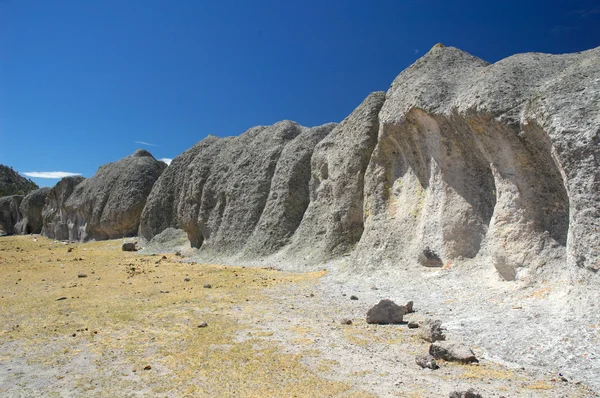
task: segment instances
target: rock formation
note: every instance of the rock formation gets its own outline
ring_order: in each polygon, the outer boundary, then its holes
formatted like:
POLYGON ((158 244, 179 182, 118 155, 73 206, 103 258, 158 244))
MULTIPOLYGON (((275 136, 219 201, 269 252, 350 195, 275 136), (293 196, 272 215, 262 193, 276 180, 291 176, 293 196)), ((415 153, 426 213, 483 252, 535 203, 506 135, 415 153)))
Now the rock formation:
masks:
POLYGON ((21 215, 19 211, 19 207, 24 197, 20 195, 14 195, 12 196, 8 196, 0 197, 0 235, 10 235, 14 233, 14 225, 20 221, 21 215))
POLYGON ((0 164, 0 197, 14 195, 25 195, 31 191, 40 188, 33 182, 20 175, 10 167, 0 164))
POLYGON ((93 178, 82 180, 61 180, 49 195, 48 203, 44 210, 44 233, 49 237, 79 241, 92 239, 101 240, 135 235, 139 227, 140 216, 152 187, 167 165, 157 160, 146 150, 138 150, 133 154, 118 161, 101 166, 93 178))
POLYGON ((21 215, 21 219, 15 226, 15 234, 29 234, 33 233, 38 234, 41 232, 43 225, 42 211, 45 204, 45 201, 51 189, 47 187, 35 190, 26 195, 20 205, 19 210, 21 215))
POLYGON ((42 210, 43 225, 42 230, 42 235, 59 240, 74 240, 70 237, 68 213, 66 206, 66 202, 78 184, 85 180, 85 177, 75 176, 63 178, 51 189, 47 196, 46 203, 42 210))
POLYGON ((168 227, 185 229, 192 245, 205 252, 251 257, 275 254, 292 259, 300 257, 315 264, 349 254, 352 267, 381 268, 404 264, 442 266, 461 259, 479 257, 507 280, 526 278, 531 271, 549 265, 600 269, 600 107, 600 49, 567 55, 518 54, 491 65, 460 50, 437 45, 397 77, 387 93, 373 93, 341 124, 308 129, 289 121, 251 129, 238 137, 225 138, 209 137, 175 159, 155 185, 142 215, 140 235, 148 240, 168 227))

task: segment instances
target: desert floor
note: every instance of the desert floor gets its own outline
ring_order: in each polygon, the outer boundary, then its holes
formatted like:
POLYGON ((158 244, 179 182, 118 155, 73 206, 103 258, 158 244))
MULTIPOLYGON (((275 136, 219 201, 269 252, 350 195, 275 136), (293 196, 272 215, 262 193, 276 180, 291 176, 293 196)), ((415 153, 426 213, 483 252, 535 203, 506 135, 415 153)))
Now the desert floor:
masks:
MULTIPOLYGON (((266 267, 238 267, 191 263, 176 255, 146 255, 121 251, 122 240, 80 243, 57 242, 38 236, 0 237, 0 397, 191 397, 202 396, 269 397, 366 397, 370 396, 443 397, 455 390, 475 389, 485 397, 592 397, 596 394, 583 383, 565 382, 555 373, 538 368, 520 368, 488 359, 483 355, 479 364, 467 365, 441 362, 439 370, 422 369, 415 364, 415 355, 427 353, 429 344, 418 337, 418 329, 408 329, 406 325, 367 325, 363 310, 373 303, 362 298, 350 301, 351 291, 332 292, 329 284, 322 283, 328 272, 289 273, 266 267), (345 317, 352 320, 351 326, 340 323, 345 317)), ((405 316, 405 320, 421 321, 426 316, 415 302, 416 312, 405 316)), ((478 347, 472 347, 479 357, 478 347)))

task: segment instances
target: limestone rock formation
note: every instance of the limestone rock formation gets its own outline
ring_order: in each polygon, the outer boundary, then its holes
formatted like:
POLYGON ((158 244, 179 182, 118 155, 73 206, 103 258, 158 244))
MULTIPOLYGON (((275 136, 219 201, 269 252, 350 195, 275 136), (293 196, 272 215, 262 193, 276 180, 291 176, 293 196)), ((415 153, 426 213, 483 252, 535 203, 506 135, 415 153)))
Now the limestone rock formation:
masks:
POLYGON ((8 196, 0 197, 0 235, 10 235, 14 233, 14 226, 20 221, 21 215, 19 209, 19 207, 24 197, 20 195, 14 195, 12 196, 8 196))
POLYGON ((206 251, 231 254, 242 251, 249 255, 270 254, 285 245, 300 223, 309 202, 310 159, 315 145, 335 127, 333 123, 308 129, 290 121, 284 121, 271 126, 261 126, 250 129, 240 136, 221 139, 211 136, 176 158, 162 177, 156 183, 141 220, 140 235, 146 239, 150 239, 167 227, 179 227, 186 231, 193 247, 201 247, 206 251))
POLYGON ((0 164, 0 197, 15 195, 25 195, 31 191, 40 188, 32 181, 27 179, 19 174, 10 167, 0 164))
POLYGON ((80 176, 64 177, 50 190, 47 196, 45 205, 42 210, 42 217, 43 221, 42 234, 50 238, 60 240, 74 240, 74 236, 70 236, 68 213, 66 206, 66 202, 78 184, 86 179, 80 176))
POLYGON ((37 234, 41 232, 43 225, 42 211, 45 204, 46 198, 52 188, 47 187, 35 190, 26 195, 20 205, 21 220, 15 225, 15 234, 28 234, 33 233, 37 234))
POLYGON ((528 271, 552 262, 591 268, 600 267, 600 106, 600 48, 576 54, 552 55, 532 53, 515 55, 492 65, 457 49, 436 45, 432 50, 400 74, 393 82, 379 116, 380 126, 378 142, 365 175, 365 230, 357 251, 366 261, 378 263, 415 262, 425 249, 444 262, 481 255, 489 258, 503 278, 510 280, 526 276, 528 271))
POLYGON ((58 189, 58 193, 63 195, 60 200, 55 200, 54 196, 49 196, 48 208, 43 211, 50 216, 45 218, 44 230, 50 237, 80 241, 92 239, 101 240, 135 235, 138 230, 141 213, 154 183, 166 168, 166 164, 157 160, 146 150, 138 150, 133 154, 118 161, 101 166, 94 177, 81 181, 75 185, 73 180, 58 189))

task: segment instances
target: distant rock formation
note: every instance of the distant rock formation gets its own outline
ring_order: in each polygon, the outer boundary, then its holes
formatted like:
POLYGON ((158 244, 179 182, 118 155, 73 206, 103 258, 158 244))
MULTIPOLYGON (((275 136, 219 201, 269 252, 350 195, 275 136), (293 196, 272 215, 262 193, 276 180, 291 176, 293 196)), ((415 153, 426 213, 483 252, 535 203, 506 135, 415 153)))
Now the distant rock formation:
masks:
POLYGON ((15 224, 15 234, 29 234, 33 233, 38 234, 41 232, 43 225, 42 211, 45 204, 45 201, 51 189, 47 187, 32 191, 24 197, 20 205, 19 210, 22 218, 15 224))
POLYGON ((49 194, 47 204, 44 209, 44 228, 43 233, 56 239, 77 241, 110 239, 135 235, 139 227, 140 216, 153 185, 167 166, 164 162, 158 161, 146 150, 138 150, 133 154, 118 161, 101 166, 93 178, 85 179, 62 179, 49 194))
POLYGON ((27 179, 19 174, 10 167, 0 164, 0 197, 14 195, 25 195, 31 191, 40 188, 32 181, 27 179))
POLYGON ((14 232, 14 225, 20 221, 21 215, 19 211, 19 207, 23 199, 23 195, 15 195, 9 196, 0 197, 0 235, 12 235, 14 232))
POLYGON ((553 55, 534 53, 514 55, 493 65, 455 48, 437 45, 398 76, 387 93, 373 93, 341 124, 308 129, 289 121, 251 129, 240 136, 221 139, 211 136, 176 158, 155 185, 141 218, 140 235, 148 240, 168 227, 184 228, 193 246, 207 252, 249 257, 273 254, 299 256, 314 263, 346 255, 356 267, 386 267, 401 263, 443 266, 456 260, 481 256, 507 280, 525 278, 531 270, 551 264, 600 270, 600 62, 600 48, 575 54, 553 55))

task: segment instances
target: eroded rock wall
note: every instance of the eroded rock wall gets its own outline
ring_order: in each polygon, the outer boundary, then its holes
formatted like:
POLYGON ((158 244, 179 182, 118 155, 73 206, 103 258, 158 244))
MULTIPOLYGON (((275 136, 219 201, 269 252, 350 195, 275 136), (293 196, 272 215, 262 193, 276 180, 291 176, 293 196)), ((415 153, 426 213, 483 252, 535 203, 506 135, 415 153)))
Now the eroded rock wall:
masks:
POLYGON ((76 176, 62 178, 49 192, 46 199, 46 203, 42 210, 43 225, 41 234, 50 238, 60 240, 73 240, 74 236, 70 236, 69 219, 69 213, 66 207, 66 202, 78 184, 85 180, 85 177, 76 176))
POLYGON ((20 205, 21 220, 15 225, 15 233, 20 234, 40 234, 43 227, 43 221, 42 212, 47 197, 51 189, 50 187, 45 187, 29 192, 24 198, 20 205))
POLYGON ((0 197, 0 235, 12 235, 15 231, 14 226, 19 222, 21 218, 21 214, 19 210, 19 206, 23 199, 23 195, 14 195, 8 196, 0 197))

